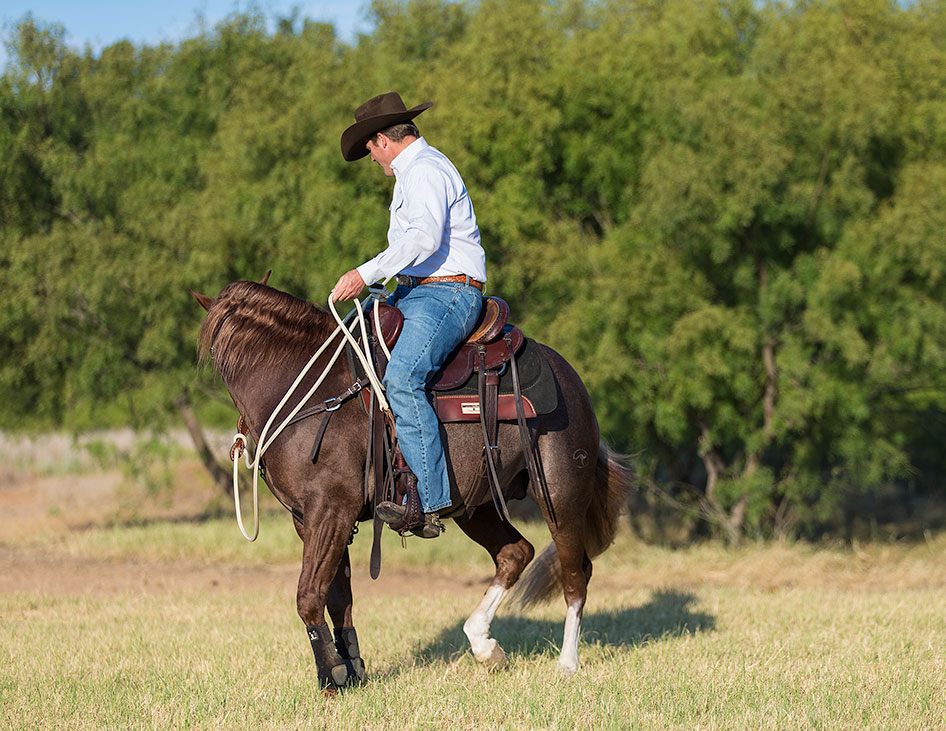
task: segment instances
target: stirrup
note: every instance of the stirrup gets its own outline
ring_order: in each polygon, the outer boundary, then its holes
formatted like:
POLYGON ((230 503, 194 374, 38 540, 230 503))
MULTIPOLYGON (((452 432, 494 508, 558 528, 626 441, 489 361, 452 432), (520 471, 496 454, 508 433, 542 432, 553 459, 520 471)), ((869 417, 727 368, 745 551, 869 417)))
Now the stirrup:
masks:
POLYGON ((411 534, 427 539, 439 537, 445 531, 445 527, 441 520, 437 512, 423 514, 423 523, 410 529, 411 534))

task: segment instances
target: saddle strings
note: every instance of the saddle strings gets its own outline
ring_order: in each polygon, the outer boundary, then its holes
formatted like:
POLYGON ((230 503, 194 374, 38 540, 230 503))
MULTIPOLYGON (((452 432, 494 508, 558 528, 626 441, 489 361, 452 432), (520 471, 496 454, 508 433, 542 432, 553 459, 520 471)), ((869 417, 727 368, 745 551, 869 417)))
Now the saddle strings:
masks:
MULTIPOLYGON (((259 534, 258 489, 259 467, 262 456, 323 382, 339 357, 347 341, 352 347, 359 359, 375 394, 379 408, 386 413, 390 411, 382 386, 373 365, 362 303, 356 297, 355 308, 343 319, 338 315, 331 293, 327 304, 338 326, 305 365, 269 417, 260 433, 255 457, 251 461, 246 436, 239 432, 232 438, 231 451, 240 443, 247 469, 254 471, 252 484, 254 529, 252 536, 247 533, 243 524, 239 491, 239 455, 233 458, 233 488, 235 509, 238 526, 245 539, 251 542, 255 541, 259 534), (313 365, 340 332, 343 336, 329 362, 311 388, 270 435, 269 431, 276 416, 288 401, 313 365), (362 337, 362 347, 358 344, 351 331, 360 326, 362 337), (347 322, 355 315, 357 320, 349 326, 347 322)), ((386 280, 379 286, 372 286, 365 301, 372 301, 376 333, 380 333, 380 299, 387 296, 386 280)), ((389 359, 390 354, 381 336, 377 339, 389 359)))

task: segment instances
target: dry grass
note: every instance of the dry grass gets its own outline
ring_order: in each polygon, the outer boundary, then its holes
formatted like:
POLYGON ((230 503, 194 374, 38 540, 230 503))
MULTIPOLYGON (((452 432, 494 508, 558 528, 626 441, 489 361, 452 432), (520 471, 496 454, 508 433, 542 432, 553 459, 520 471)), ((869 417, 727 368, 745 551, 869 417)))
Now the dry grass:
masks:
MULTIPOLYGON (((54 520, 36 523, 32 532, 0 533, 0 728, 425 728, 586 729, 613 728, 849 728, 904 729, 946 727, 946 534, 919 543, 815 546, 799 543, 749 544, 735 551, 713 543, 676 551, 642 544, 623 530, 612 548, 596 561, 583 627, 579 675, 569 680, 554 672, 565 609, 560 601, 519 614, 506 607, 493 623, 493 632, 510 655, 508 668, 491 674, 474 663, 461 628, 493 570, 488 557, 453 527, 437 541, 414 540, 404 552, 393 535, 386 539, 381 582, 367 580, 370 531, 359 533, 352 548, 356 595, 355 618, 372 681, 331 700, 318 694, 311 652, 293 603, 300 544, 284 511, 264 515, 260 543, 247 544, 231 519, 190 521, 183 491, 177 521, 151 520, 130 528, 90 520, 81 531, 54 520)), ((521 526, 538 548, 548 540, 545 525, 521 526)), ((51 484, 36 494, 61 502, 64 488, 51 484)), ((12 486, 0 490, 0 511, 10 512, 12 486)))
POLYGON ((717 543, 702 543, 685 550, 663 549, 638 543, 629 532, 620 534, 614 547, 596 562, 596 574, 631 573, 635 584, 649 586, 697 586, 708 583, 764 591, 773 591, 796 587, 842 589, 853 591, 877 590, 946 589, 946 533, 922 542, 874 543, 849 547, 839 543, 816 545, 799 542, 776 542, 761 544, 749 544, 737 549, 726 548, 717 543))
MULTIPOLYGON (((573 680, 559 677, 554 668, 564 615, 560 602, 524 613, 500 612, 492 631, 509 652, 510 666, 492 674, 479 667, 468 652, 461 624, 478 600, 490 571, 488 559, 453 529, 436 542, 414 541, 406 553, 388 541, 381 583, 366 582, 367 535, 356 539, 356 620, 372 682, 330 701, 317 693, 310 650, 294 608, 293 583, 298 550, 287 516, 273 515, 263 526, 273 543, 258 547, 244 543, 229 520, 89 531, 58 544, 62 561, 103 561, 154 576, 182 561, 235 578, 256 560, 244 561, 236 551, 257 550, 282 567, 275 580, 247 591, 196 582, 153 592, 147 582, 104 594, 22 590, 0 596, 0 700, 8 727, 55 727, 472 728, 928 728, 946 725, 946 664, 942 650, 946 639, 945 536, 920 545, 871 545, 852 550, 784 544, 754 545, 735 551, 711 543, 676 552, 644 545, 625 533, 597 563, 583 626, 580 673, 573 680)), ((529 524, 525 529, 540 544, 545 527, 529 524)))
POLYGON ((124 596, 108 599, 30 596, 0 597, 0 636, 3 642, 0 693, 6 721, 13 727, 101 727, 428 728, 446 726, 460 728, 932 728, 945 720, 942 591, 870 592, 801 588, 764 592, 708 585, 694 591, 598 588, 587 607, 582 646, 582 668, 575 679, 560 678, 553 669, 563 613, 557 605, 516 616, 501 614, 492 629, 511 654, 509 668, 492 674, 475 665, 460 629, 479 592, 472 588, 359 598, 356 616, 372 679, 368 686, 327 701, 315 689, 310 651, 290 599, 281 594, 226 595, 201 592, 159 596, 124 596))

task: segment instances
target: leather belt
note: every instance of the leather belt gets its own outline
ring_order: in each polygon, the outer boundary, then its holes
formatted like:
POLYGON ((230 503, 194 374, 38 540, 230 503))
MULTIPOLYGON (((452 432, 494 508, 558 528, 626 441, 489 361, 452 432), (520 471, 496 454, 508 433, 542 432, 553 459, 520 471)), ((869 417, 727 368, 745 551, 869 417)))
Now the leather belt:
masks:
POLYGON ((429 283, 446 282, 464 283, 474 287, 482 291, 485 284, 466 275, 416 277, 402 274, 398 274, 395 279, 399 285, 413 287, 429 283))

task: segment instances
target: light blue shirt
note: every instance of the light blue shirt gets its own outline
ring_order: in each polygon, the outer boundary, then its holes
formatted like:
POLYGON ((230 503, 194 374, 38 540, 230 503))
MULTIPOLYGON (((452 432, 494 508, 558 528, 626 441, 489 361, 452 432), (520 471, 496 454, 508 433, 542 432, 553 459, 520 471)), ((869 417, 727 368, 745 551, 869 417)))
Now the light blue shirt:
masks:
POLYGON ((467 275, 481 282, 486 282, 485 252, 482 247, 472 203, 460 175, 448 158, 421 137, 409 145, 394 158, 391 165, 395 178, 388 233, 388 248, 356 269, 367 284, 401 273, 417 277, 467 275))

